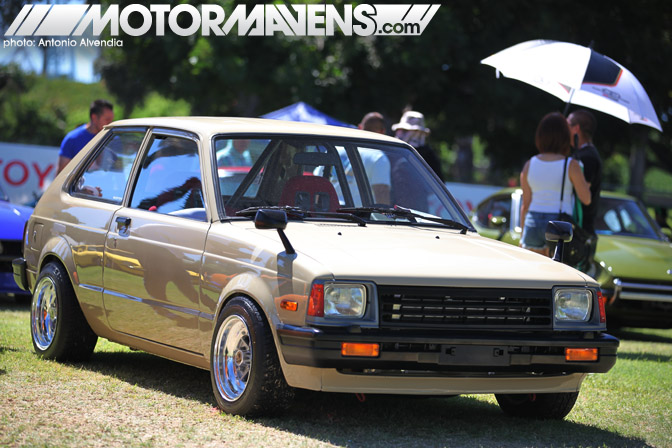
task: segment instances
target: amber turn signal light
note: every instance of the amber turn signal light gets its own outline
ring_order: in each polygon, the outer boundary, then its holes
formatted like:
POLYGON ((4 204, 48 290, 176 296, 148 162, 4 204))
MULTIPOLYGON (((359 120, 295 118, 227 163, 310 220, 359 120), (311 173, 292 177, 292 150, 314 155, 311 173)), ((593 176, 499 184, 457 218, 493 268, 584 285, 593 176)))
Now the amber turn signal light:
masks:
POLYGON ((283 309, 290 311, 297 311, 298 307, 298 303, 294 301, 284 300, 283 299, 280 303, 280 308, 283 309))
POLYGON ((566 348, 565 353, 566 361, 598 361, 598 353, 599 353, 597 348, 566 348))
POLYGON ((368 343, 342 343, 341 355, 346 356, 369 357, 378 357, 380 352, 379 344, 375 343, 374 344, 368 343))

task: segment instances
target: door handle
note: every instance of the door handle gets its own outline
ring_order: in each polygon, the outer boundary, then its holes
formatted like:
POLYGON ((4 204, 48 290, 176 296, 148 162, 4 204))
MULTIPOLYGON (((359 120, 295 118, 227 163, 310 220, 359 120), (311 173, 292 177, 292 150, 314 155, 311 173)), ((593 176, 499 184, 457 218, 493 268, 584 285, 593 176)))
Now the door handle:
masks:
POLYGON ((121 227, 126 227, 130 226, 131 222, 131 218, 125 217, 121 217, 121 216, 116 218, 117 228, 118 229, 123 228, 121 227))

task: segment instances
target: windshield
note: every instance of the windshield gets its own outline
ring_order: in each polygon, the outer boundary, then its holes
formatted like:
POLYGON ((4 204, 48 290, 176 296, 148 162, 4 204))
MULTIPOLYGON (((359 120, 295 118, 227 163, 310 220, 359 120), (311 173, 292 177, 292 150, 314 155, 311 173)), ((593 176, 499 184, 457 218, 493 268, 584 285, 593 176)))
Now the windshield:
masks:
POLYGON ((377 221, 401 223, 437 222, 423 219, 421 215, 449 220, 471 227, 465 215, 440 182, 417 155, 406 147, 370 141, 347 140, 325 137, 306 137, 282 136, 269 139, 241 138, 216 138, 214 144, 216 155, 221 197, 227 216, 235 216, 236 212, 253 207, 291 207, 308 212, 321 213, 343 212, 357 214, 371 222, 377 221), (409 211, 417 216, 410 216, 409 211))
POLYGON ((632 236, 659 239, 666 239, 641 204, 633 200, 616 198, 603 198, 600 199, 598 211, 595 221, 595 225, 596 233, 606 235, 613 235, 632 236))
POLYGON ((8 202, 9 201, 9 197, 6 195, 2 189, 2 187, 0 184, 0 200, 8 202))

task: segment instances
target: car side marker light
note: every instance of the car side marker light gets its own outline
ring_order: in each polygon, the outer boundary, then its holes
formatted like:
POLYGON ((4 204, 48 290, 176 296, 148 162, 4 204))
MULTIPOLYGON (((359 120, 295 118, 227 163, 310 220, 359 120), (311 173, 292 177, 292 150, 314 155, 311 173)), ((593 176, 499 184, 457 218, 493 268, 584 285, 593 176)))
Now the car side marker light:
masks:
POLYGON ((565 355, 566 361, 590 362, 598 360, 598 356, 599 352, 597 348, 565 348, 565 355))
POLYGON ((380 349, 379 344, 375 343, 349 343, 343 342, 341 346, 341 354, 344 356, 369 357, 378 357, 380 353, 380 349))
POLYGON ((294 301, 284 300, 283 299, 280 303, 280 308, 283 309, 290 311, 297 311, 298 307, 298 303, 294 301))

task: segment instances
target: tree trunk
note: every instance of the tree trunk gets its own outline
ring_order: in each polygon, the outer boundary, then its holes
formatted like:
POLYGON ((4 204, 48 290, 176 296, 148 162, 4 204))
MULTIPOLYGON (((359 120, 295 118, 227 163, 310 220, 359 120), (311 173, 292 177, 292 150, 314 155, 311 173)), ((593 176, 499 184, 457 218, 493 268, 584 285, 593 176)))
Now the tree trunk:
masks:
POLYGON ((641 126, 633 126, 631 134, 631 142, 632 142, 630 158, 630 181, 628 191, 632 195, 642 200, 644 195, 644 179, 646 168, 646 131, 638 128, 641 126))
POLYGON ((473 155, 472 144, 473 140, 472 137, 463 137, 457 139, 458 148, 457 153, 457 158, 455 164, 454 177, 457 182, 468 183, 473 182, 473 155))

